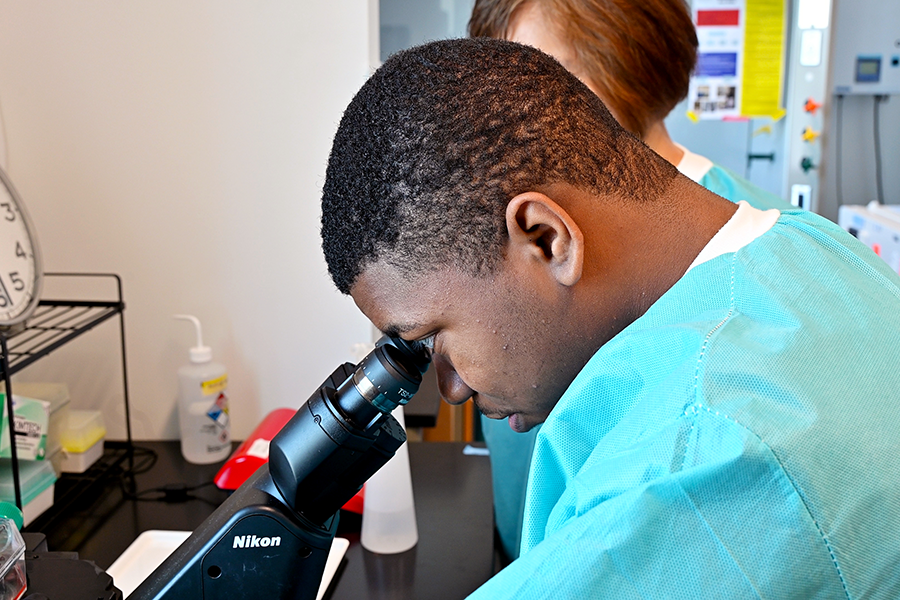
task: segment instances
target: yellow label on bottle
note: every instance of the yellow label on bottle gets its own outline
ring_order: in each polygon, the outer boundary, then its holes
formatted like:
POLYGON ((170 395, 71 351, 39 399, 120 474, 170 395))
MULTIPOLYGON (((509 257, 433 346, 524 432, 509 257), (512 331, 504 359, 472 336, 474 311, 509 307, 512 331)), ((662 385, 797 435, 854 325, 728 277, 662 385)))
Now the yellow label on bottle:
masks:
POLYGON ((201 382, 201 386, 203 395, 214 395, 223 392, 227 386, 227 374, 218 378, 201 382))

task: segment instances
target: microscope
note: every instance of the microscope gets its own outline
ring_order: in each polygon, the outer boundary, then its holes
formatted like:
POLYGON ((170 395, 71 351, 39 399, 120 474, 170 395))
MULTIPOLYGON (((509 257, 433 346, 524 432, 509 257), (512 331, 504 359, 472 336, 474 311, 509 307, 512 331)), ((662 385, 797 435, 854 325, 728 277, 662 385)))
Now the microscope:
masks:
POLYGON ((407 402, 418 389, 430 361, 430 352, 419 343, 384 336, 357 366, 346 363, 337 368, 270 442, 269 460, 221 505, 199 528, 128 597, 132 600, 251 598, 303 600, 315 599, 336 530, 339 508, 362 488, 363 483, 389 460, 406 439, 405 431, 390 414, 394 408, 407 402))

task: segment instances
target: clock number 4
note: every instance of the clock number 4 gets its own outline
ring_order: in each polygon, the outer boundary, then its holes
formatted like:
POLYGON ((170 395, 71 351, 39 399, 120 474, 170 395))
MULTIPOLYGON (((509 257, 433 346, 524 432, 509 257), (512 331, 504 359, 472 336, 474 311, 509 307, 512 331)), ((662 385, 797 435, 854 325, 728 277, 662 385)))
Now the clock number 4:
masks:
POLYGON ((10 222, 16 221, 16 215, 11 203, 6 202, 0 203, 0 207, 5 209, 4 219, 10 222))

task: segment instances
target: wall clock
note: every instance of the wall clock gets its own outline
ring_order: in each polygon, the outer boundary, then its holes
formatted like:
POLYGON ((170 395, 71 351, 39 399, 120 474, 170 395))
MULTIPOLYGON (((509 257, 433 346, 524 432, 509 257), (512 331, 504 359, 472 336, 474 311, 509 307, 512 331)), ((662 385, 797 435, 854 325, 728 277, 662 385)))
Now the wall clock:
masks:
POLYGON ((0 169, 0 327, 7 328, 23 322, 32 314, 39 300, 43 277, 40 253, 34 228, 23 203, 4 170, 0 169))

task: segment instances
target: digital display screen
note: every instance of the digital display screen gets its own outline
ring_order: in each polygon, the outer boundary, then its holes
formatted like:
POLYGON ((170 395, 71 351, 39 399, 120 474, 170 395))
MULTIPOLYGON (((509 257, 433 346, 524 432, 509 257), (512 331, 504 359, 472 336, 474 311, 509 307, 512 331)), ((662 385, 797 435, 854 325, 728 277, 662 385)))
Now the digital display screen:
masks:
POLYGON ((880 79, 880 73, 881 57, 858 57, 856 64, 856 82, 878 82, 880 79))
POLYGON ((861 61, 859 65, 859 73, 863 75, 877 75, 879 70, 879 64, 875 61, 861 61))

